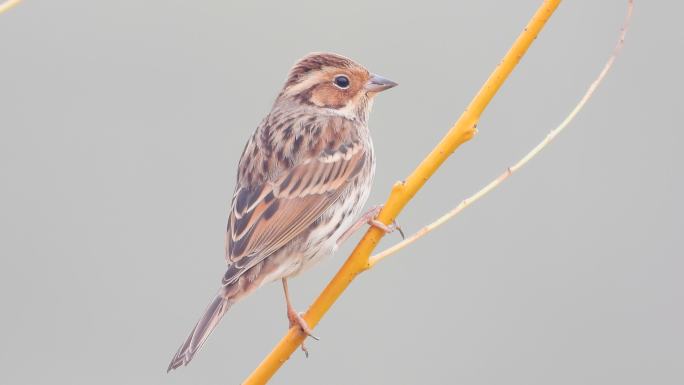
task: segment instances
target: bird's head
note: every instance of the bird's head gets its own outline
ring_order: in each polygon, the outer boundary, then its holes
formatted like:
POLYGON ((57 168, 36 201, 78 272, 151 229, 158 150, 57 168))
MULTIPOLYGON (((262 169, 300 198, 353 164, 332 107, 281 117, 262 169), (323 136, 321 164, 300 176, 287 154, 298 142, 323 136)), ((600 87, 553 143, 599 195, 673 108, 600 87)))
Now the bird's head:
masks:
POLYGON ((371 107, 373 97, 380 92, 396 86, 395 82, 371 73, 364 67, 350 59, 333 53, 312 53, 299 60, 291 69, 284 87, 276 102, 294 102, 342 116, 365 119, 371 107))

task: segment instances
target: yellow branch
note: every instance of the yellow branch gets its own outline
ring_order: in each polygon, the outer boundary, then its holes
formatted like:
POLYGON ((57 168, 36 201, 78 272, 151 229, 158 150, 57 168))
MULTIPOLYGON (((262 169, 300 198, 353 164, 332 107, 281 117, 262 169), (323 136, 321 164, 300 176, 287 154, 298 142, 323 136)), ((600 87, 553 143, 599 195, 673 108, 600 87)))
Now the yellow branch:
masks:
POLYGON ((602 70, 573 109, 559 125, 555 128, 538 144, 514 165, 508 168, 495 179, 471 196, 463 200, 454 208, 431 223, 423 227, 413 235, 369 258, 369 265, 372 267, 386 257, 395 253, 418 240, 454 217, 467 207, 484 196, 497 187, 510 176, 525 165, 548 145, 557 135, 561 133, 576 116, 592 96, 597 87, 603 80, 612 66, 624 45, 624 42, 633 11, 633 0, 628 0, 627 14, 626 14, 617 44, 602 70))
MULTIPOLYGON (((476 128, 480 115, 530 46, 559 4, 561 0, 546 0, 539 8, 499 65, 490 76, 458 120, 441 141, 404 182, 397 182, 377 219, 388 225, 394 220, 403 208, 439 167, 459 146, 472 138, 477 132, 476 128)), ((311 328, 315 327, 324 315, 357 275, 370 267, 369 257, 384 233, 376 227, 371 226, 344 264, 308 310, 303 317, 311 328)), ((293 327, 288 332, 243 383, 251 385, 265 384, 284 363, 304 340, 305 336, 297 327, 293 327)))
POLYGON ((0 4, 0 14, 1 14, 7 11, 17 5, 22 1, 20 0, 8 0, 0 4))

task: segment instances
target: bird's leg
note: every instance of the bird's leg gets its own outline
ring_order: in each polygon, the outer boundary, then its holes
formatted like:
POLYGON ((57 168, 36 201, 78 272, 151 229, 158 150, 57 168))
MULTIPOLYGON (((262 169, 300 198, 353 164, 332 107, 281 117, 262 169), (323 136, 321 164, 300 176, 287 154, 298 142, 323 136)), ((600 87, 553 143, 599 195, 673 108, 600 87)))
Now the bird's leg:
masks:
POLYGON ((397 229, 404 240, 405 236, 402 230, 395 221, 390 225, 386 225, 378 220, 376 218, 383 206, 384 205, 378 205, 371 208, 365 213, 341 235, 337 242, 338 246, 345 242, 348 238, 366 224, 379 228, 386 233, 391 233, 397 229))
MULTIPOLYGON (((308 336, 316 340, 320 339, 313 335, 311 330, 306 321, 302 318, 301 314, 296 311, 293 306, 290 299, 289 294, 288 286, 286 278, 282 278, 282 282, 285 295, 286 304, 287 308, 287 315, 289 322, 289 327, 291 328, 296 325, 308 336)), ((301 348, 304 353, 308 358, 308 351, 303 342, 302 341, 301 348)))

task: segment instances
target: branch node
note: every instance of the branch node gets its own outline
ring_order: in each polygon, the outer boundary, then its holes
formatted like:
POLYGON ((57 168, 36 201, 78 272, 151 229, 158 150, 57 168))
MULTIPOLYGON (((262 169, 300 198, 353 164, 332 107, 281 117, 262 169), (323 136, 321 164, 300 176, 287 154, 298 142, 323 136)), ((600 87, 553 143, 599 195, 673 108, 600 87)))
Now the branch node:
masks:
POLYGON ((401 180, 403 181, 396 181, 393 185, 392 190, 398 192, 404 190, 405 184, 406 183, 405 180, 401 180))

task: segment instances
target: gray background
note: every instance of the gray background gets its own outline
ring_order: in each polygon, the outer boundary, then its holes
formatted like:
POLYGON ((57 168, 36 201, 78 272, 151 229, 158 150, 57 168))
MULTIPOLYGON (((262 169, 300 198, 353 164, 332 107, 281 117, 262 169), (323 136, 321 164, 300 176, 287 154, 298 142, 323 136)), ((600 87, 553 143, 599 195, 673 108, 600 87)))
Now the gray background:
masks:
MULTIPOLYGON (((345 54, 401 84, 378 98, 370 121, 379 160, 376 184, 369 203, 382 203, 394 181, 405 177, 453 123, 541 1, 375 2, 249 2, 149 1, 30 1, 0 16, 0 296, 0 384, 236 384, 242 380, 281 337, 287 326, 280 284, 268 285, 234 308, 190 366, 166 375, 166 366, 215 291, 223 271, 223 233, 239 155, 246 138, 269 109, 292 62, 309 51, 327 50, 345 54)), ((625 51, 593 100, 564 134, 519 174, 443 228, 358 278, 317 328, 321 342, 310 342, 311 358, 298 352, 273 379, 274 384, 684 384, 684 294, 682 248, 683 211, 681 99, 683 34, 680 4, 639 0, 625 51)), ((411 232, 458 203, 524 154, 567 114, 608 58, 625 12, 625 0, 565 1, 483 117, 479 135, 455 154, 400 216, 400 223, 411 232)), ((291 284, 295 303, 303 311, 347 256, 355 240, 336 255, 291 284)), ((397 241, 392 235, 382 245, 397 241)))

